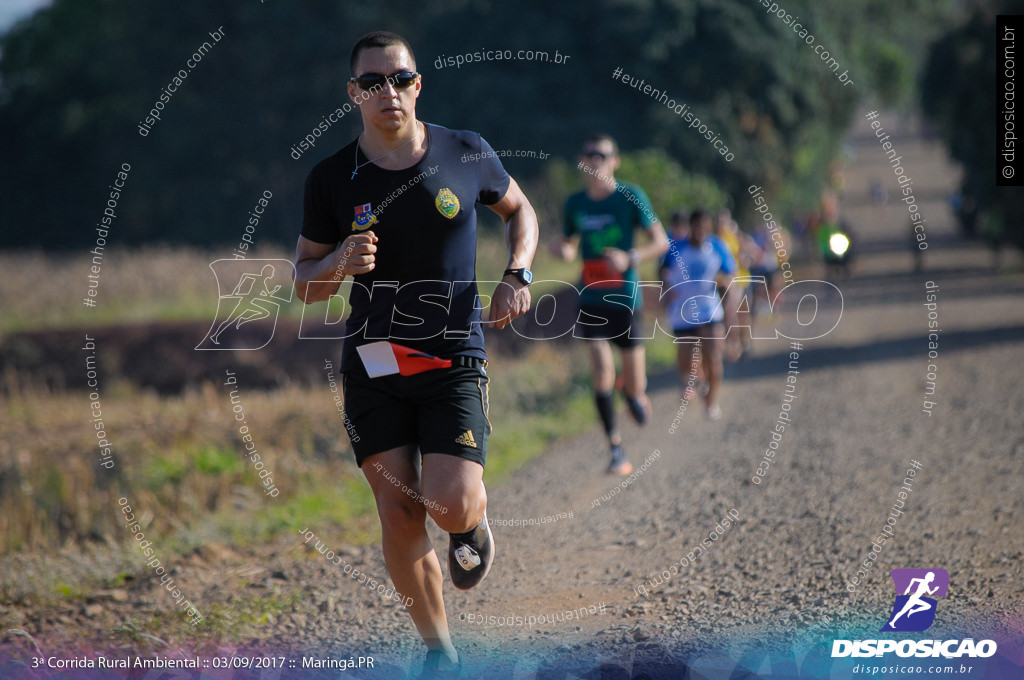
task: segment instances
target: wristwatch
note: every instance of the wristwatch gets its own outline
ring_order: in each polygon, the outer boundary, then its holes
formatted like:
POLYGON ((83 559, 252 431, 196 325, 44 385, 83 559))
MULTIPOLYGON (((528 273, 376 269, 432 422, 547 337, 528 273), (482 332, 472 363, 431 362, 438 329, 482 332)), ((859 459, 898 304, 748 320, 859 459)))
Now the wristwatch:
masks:
POLYGON ((503 276, 513 275, 525 286, 529 286, 533 281, 533 275, 530 269, 526 268, 509 268, 504 271, 503 276))

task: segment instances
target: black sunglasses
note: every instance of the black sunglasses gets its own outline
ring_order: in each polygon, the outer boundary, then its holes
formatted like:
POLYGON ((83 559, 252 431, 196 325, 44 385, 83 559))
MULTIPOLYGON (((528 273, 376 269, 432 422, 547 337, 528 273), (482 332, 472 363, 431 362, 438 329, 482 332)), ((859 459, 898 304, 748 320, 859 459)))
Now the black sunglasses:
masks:
POLYGON ((383 89, 386 83, 390 83, 397 89, 406 89, 414 84, 419 75, 417 72, 402 71, 390 75, 386 75, 375 73, 368 73, 349 79, 363 90, 383 89))
POLYGON ((607 159, 609 156, 602 152, 598 151, 590 150, 592 151, 582 151, 580 155, 584 158, 597 158, 602 161, 607 159))

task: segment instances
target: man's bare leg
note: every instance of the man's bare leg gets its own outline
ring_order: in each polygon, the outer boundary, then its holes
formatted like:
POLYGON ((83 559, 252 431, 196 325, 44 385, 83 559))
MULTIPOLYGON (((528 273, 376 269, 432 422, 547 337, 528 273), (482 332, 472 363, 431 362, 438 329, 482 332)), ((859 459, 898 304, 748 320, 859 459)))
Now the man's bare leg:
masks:
POLYGON ((638 346, 622 350, 624 390, 628 396, 639 396, 646 393, 647 381, 645 361, 645 350, 642 344, 638 346))
POLYGON ((677 369, 679 377, 687 403, 694 400, 697 395, 696 384, 700 378, 701 372, 701 358, 702 346, 697 341, 689 341, 677 343, 677 369), (693 363, 696 358, 696 365, 693 363))
POLYGON ((432 502, 438 506, 426 509, 439 528, 449 533, 464 533, 476 527, 483 518, 487 503, 487 495, 482 479, 484 469, 479 463, 452 455, 437 453, 424 455, 422 478, 423 497, 428 502, 432 502))
POLYGON ((652 407, 649 399, 646 394, 647 381, 645 359, 645 350, 643 344, 622 350, 624 392, 628 400, 636 400, 630 406, 634 418, 641 426, 649 421, 652 411, 652 407))
POLYGON ((606 392, 614 389, 615 373, 612 351, 609 342, 605 340, 588 340, 593 376, 593 385, 596 392, 606 392))
POLYGON ((397 591, 405 598, 412 599, 407 609, 418 631, 429 649, 442 651, 454 662, 458 657, 451 640, 443 599, 442 570, 425 528, 426 508, 417 498, 402 491, 402 484, 419 494, 421 488, 419 474, 414 461, 418 451, 414 445, 407 445, 373 455, 364 461, 362 468, 374 494, 382 528, 382 549, 389 573, 397 591))
MULTIPOLYGON (((708 392, 706 396, 706 407, 709 417, 716 417, 719 412, 718 396, 723 377, 723 340, 719 338, 709 337, 702 338, 704 371, 708 381, 708 392)), ((711 327, 711 336, 721 333, 721 327, 717 325, 711 327)))
POLYGON ((610 446, 611 459, 606 471, 610 474, 628 475, 633 469, 622 448, 622 438, 616 423, 614 404, 615 374, 614 362, 610 344, 607 340, 593 340, 589 342, 596 406, 610 446))
POLYGON ((613 395, 615 376, 614 362, 611 347, 607 340, 589 340, 588 344, 593 378, 593 386, 600 417, 610 444, 616 446, 621 444, 621 436, 616 425, 614 416, 613 395))

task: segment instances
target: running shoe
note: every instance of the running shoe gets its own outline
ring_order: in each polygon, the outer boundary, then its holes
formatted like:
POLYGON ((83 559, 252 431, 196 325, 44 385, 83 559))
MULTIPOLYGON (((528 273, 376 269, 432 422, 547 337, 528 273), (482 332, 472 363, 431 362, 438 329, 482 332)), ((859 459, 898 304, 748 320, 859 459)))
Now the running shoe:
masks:
POLYGON ((450 539, 448 555, 448 564, 450 576, 455 587, 462 590, 468 590, 479 584, 489 571, 495 552, 493 539, 485 513, 479 525, 466 533, 449 534, 450 539))
POLYGON ((640 395, 634 396, 624 395, 631 415, 638 425, 644 426, 648 420, 652 411, 652 406, 650 401, 646 394, 642 393, 640 395))
POLYGON ((428 650, 421 673, 418 675, 416 680, 444 680, 453 679, 461 677, 461 657, 454 665, 442 650, 428 650))
POLYGON ((709 405, 706 407, 705 416, 708 420, 719 420, 722 414, 720 406, 717 404, 709 405))
POLYGON ((627 459, 621 445, 613 445, 611 448, 611 460, 607 470, 607 474, 623 475, 627 475, 631 473, 633 469, 633 465, 627 459))

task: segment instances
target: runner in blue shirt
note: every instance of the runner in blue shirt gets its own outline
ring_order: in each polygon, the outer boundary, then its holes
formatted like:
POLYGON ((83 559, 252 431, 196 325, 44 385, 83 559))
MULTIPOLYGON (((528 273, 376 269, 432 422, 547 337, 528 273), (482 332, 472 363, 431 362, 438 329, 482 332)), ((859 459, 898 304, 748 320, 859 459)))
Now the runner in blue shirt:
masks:
POLYGON ((717 287, 727 290, 738 267, 727 245, 719 238, 711 234, 711 216, 700 209, 692 211, 689 222, 689 234, 685 237, 683 228, 674 229, 674 237, 662 262, 660 272, 666 309, 678 346, 678 365, 681 379, 685 387, 683 397, 687 403, 697 396, 688 377, 699 357, 707 380, 708 390, 705 396, 707 418, 718 419, 722 413, 717 399, 723 375, 722 348, 724 335, 722 302, 717 293, 717 287))

